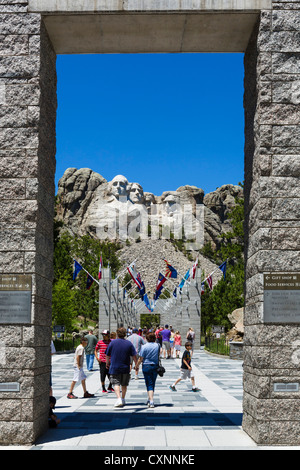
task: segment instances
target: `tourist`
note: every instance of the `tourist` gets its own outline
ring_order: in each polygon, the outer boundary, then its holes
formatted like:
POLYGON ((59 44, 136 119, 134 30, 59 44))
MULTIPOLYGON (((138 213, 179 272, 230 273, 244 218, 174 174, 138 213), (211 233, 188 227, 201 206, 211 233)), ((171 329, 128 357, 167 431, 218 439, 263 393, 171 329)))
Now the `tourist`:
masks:
POLYGON ((126 329, 122 327, 117 329, 117 338, 110 343, 106 351, 106 366, 109 370, 110 375, 110 379, 117 397, 117 402, 115 403, 115 407, 123 407, 125 404, 125 398, 130 378, 130 360, 132 356, 136 365, 137 362, 136 351, 131 342, 126 340, 126 329))
MULTIPOLYGON (((50 369, 50 391, 49 396, 51 396, 53 395, 52 384, 52 362, 51 360, 50 369)), ((55 346, 53 340, 51 340, 50 347, 51 356, 57 353, 56 352, 55 346)))
POLYGON ((105 378, 108 377, 109 379, 109 369, 106 368, 106 355, 105 353, 107 348, 111 341, 110 336, 110 332, 107 330, 103 330, 102 333, 103 339, 99 341, 98 342, 95 349, 95 355, 97 362, 98 360, 100 371, 100 379, 102 387, 102 393, 105 394, 111 392, 115 391, 114 390, 110 381, 107 390, 105 387, 105 378))
POLYGON ((176 385, 182 380, 186 380, 184 379, 190 378, 192 383, 192 388, 193 392, 197 392, 201 390, 195 386, 195 380, 194 375, 191 364, 191 355, 192 345, 190 342, 186 342, 185 345, 185 350, 182 357, 181 368, 181 372, 180 377, 169 387, 172 391, 176 391, 176 385))
POLYGON ((194 350, 195 333, 193 328, 190 327, 187 333, 186 337, 187 341, 189 341, 192 345, 192 347, 191 356, 194 350))
POLYGON ((49 396, 49 407, 48 422, 49 428, 56 428, 57 426, 61 421, 57 416, 57 415, 54 414, 53 409, 55 409, 56 400, 55 397, 51 396, 49 396))
POLYGON ((170 356, 173 357, 174 347, 174 338, 175 334, 173 328, 170 327, 171 334, 170 339, 170 356))
POLYGON ((164 329, 161 331, 162 341, 163 357, 165 358, 166 354, 166 350, 167 352, 167 357, 166 359, 168 359, 171 357, 171 353, 170 342, 171 332, 168 328, 168 325, 166 324, 164 329))
POLYGON ((174 337, 174 345, 176 358, 178 358, 180 357, 181 345, 181 336, 179 331, 177 330, 174 337))
POLYGON ((155 385, 157 377, 157 369, 159 362, 160 349, 160 345, 156 342, 156 338, 155 333, 148 333, 146 336, 147 343, 143 346, 142 346, 136 368, 137 370, 142 362, 142 370, 144 377, 147 390, 148 398, 147 404, 150 408, 154 408, 154 395, 155 385))
MULTIPOLYGON (((137 328, 133 328, 133 330, 132 334, 126 339, 132 343, 137 353, 137 360, 139 356, 139 355, 142 345, 146 344, 146 342, 143 337, 138 335, 138 330, 137 328)), ((138 380, 138 371, 139 370, 135 369, 135 379, 138 380)), ((132 365, 133 360, 131 357, 131 367, 132 365)))
POLYGON ((85 337, 80 338, 80 345, 76 348, 75 353, 73 366, 74 368, 73 380, 67 397, 71 399, 79 398, 73 394, 73 390, 77 382, 81 381, 82 386, 84 394, 83 398, 90 398, 95 396, 89 393, 86 389, 86 376, 83 370, 84 356, 85 347, 87 346, 87 341, 85 337))
POLYGON ((94 354, 96 345, 98 341, 97 337, 93 334, 93 330, 89 330, 88 335, 85 336, 85 337, 87 341, 87 345, 85 349, 86 359, 87 368, 88 372, 93 370, 94 359, 95 355, 94 354))
POLYGON ((158 326, 155 332, 156 337, 156 341, 160 346, 160 356, 161 358, 162 350, 162 339, 161 332, 163 329, 163 328, 158 326))

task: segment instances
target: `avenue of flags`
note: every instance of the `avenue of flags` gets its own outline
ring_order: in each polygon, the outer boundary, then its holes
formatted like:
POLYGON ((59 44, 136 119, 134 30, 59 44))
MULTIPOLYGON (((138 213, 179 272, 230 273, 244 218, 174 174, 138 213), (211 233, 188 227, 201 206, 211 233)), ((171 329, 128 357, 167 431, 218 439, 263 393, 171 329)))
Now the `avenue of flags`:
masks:
MULTIPOLYGON (((147 308, 152 313, 156 302, 160 296, 164 287, 165 282, 169 279, 177 279, 178 273, 176 269, 165 259, 166 267, 165 274, 159 273, 153 298, 154 299, 150 303, 144 283, 141 278, 141 274, 135 269, 135 262, 131 263, 126 269, 134 282, 138 290, 140 299, 144 302, 147 308)), ((184 285, 190 278, 194 279, 199 262, 199 258, 198 256, 191 269, 188 269, 184 276, 182 276, 181 280, 174 290, 172 295, 176 298, 179 290, 180 294, 184 285)), ((79 262, 74 259, 73 280, 75 281, 80 271, 83 270, 87 273, 86 285, 86 289, 89 290, 94 282, 99 283, 79 262)), ((226 278, 226 274, 227 260, 226 260, 204 279, 201 283, 201 296, 204 292, 206 282, 211 291, 213 288, 213 283, 212 274, 218 270, 222 271, 224 280, 226 278)), ((98 272, 98 280, 102 280, 102 269, 103 263, 101 254, 100 258, 98 272)))

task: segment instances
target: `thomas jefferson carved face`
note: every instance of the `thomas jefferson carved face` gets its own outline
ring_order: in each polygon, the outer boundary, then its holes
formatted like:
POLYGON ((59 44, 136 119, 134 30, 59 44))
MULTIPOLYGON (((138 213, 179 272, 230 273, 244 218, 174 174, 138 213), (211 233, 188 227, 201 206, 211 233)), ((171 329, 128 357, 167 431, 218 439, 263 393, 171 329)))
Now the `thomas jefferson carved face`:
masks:
POLYGON ((143 188, 137 183, 132 183, 130 189, 130 198, 133 203, 143 203, 144 199, 143 188))
POLYGON ((128 197, 129 192, 128 189, 128 180, 122 175, 118 175, 113 178, 113 179, 110 184, 110 192, 118 199, 121 197, 128 197))

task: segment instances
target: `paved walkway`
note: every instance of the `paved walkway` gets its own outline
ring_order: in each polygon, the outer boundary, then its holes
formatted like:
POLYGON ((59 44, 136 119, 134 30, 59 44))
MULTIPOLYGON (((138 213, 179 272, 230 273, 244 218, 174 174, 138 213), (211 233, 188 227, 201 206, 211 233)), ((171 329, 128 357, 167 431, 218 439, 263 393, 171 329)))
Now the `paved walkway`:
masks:
MULTIPOLYGON (((52 359, 53 383, 53 393, 57 400, 56 413, 61 419, 60 425, 55 429, 50 429, 28 450, 120 450, 124 451, 141 450, 194 450, 245 449, 250 450, 269 449, 265 447, 258 447, 255 443, 242 429, 242 362, 213 356, 201 350, 194 353, 192 363, 196 379, 196 384, 202 391, 191 392, 191 381, 182 381, 177 386, 177 392, 170 391, 169 387, 179 375, 180 359, 162 360, 167 372, 162 379, 158 376, 155 395, 155 408, 151 409, 146 406, 147 396, 142 371, 139 372, 139 380, 132 379, 129 384, 125 408, 113 408, 116 398, 114 393, 102 395, 98 365, 95 371, 87 373, 87 388, 90 393, 95 393, 95 398, 70 400, 66 397, 73 375, 73 354, 55 355, 52 359)), ((79 384, 74 391, 77 396, 82 397, 82 388, 79 384)))
MULTIPOLYGON (((242 448, 255 448, 256 444, 241 430, 242 412, 242 362, 219 358, 209 355, 203 351, 194 352, 192 364, 196 378, 196 385, 201 389, 200 393, 191 392, 191 381, 180 382, 177 387, 178 392, 172 392, 168 387, 179 377, 180 359, 162 360, 167 372, 163 378, 158 377, 156 386, 154 410, 146 407, 147 396, 142 371, 139 372, 139 380, 132 379, 128 388, 125 408, 115 410, 114 405, 116 400, 115 393, 102 396, 99 370, 88 373, 87 388, 90 393, 96 393, 95 398, 70 400, 65 397, 72 380, 73 371, 72 366, 73 354, 53 356, 53 392, 57 399, 56 413, 61 417, 62 421, 58 428, 50 430, 37 442, 36 447, 40 449, 46 449, 62 447, 71 448, 121 449, 125 450, 144 449, 155 450, 164 449, 242 448)), ((80 384, 74 392, 77 396, 82 397, 82 389, 80 384)))

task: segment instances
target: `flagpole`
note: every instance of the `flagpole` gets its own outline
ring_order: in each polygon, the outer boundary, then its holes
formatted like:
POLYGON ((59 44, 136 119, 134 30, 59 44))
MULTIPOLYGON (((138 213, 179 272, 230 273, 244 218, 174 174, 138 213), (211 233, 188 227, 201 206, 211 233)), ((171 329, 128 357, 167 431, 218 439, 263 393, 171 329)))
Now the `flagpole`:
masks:
MULTIPOLYGON (((117 279, 125 272, 127 271, 128 266, 126 266, 126 268, 120 272, 120 274, 115 278, 117 279)), ((129 266, 135 263, 138 259, 137 257, 133 262, 129 264, 129 266)))
MULTIPOLYGON (((94 281, 99 285, 101 284, 86 270, 80 263, 79 263, 81 267, 93 280, 94 281)), ((73 261, 77 261, 74 259, 73 257, 73 261)))

